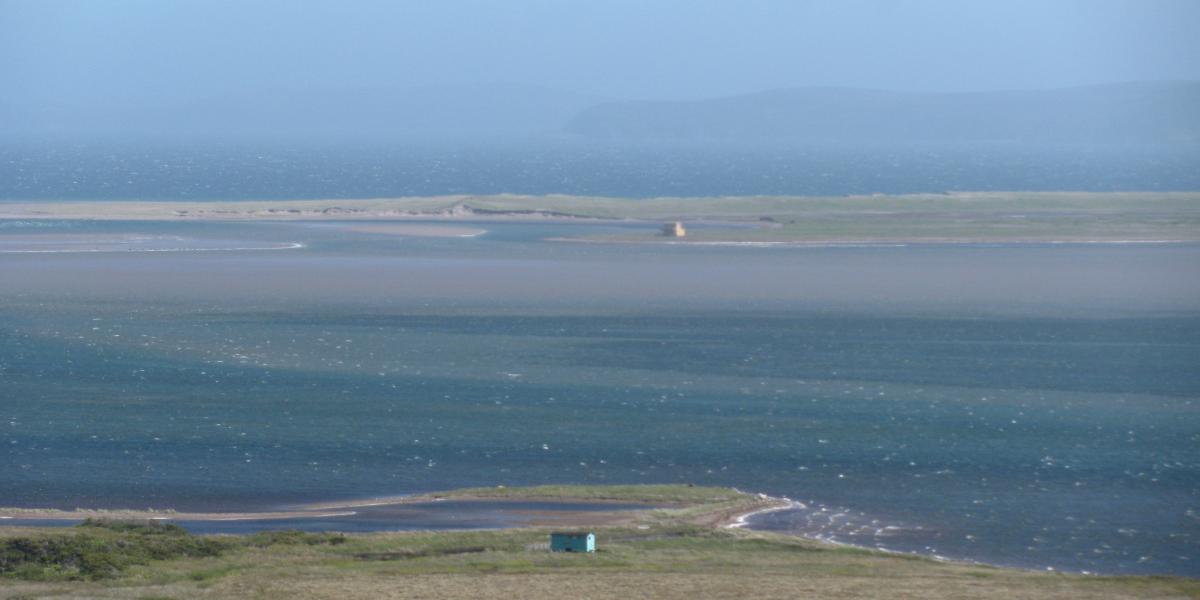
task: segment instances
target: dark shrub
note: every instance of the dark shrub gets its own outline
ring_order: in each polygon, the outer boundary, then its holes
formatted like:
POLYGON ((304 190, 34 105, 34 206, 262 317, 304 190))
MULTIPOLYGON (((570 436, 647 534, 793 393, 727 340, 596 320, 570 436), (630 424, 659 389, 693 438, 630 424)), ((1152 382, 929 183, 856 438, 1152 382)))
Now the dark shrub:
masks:
POLYGON ((254 547, 265 547, 273 545, 294 545, 298 544, 315 545, 329 544, 334 545, 345 543, 346 539, 344 535, 339 533, 308 533, 296 530, 282 530, 280 531, 266 531, 253 534, 246 539, 247 544, 254 547))
POLYGON ((115 520, 87 518, 76 527, 85 528, 96 528, 125 533, 136 533, 146 535, 168 535, 185 536, 190 534, 184 528, 176 524, 155 520, 136 521, 132 520, 115 520))
POLYGON ((129 566, 146 564, 153 560, 164 560, 186 557, 210 557, 219 555, 234 546, 231 541, 193 536, 176 525, 157 523, 108 522, 89 520, 71 533, 0 539, 0 575, 37 579, 69 578, 98 579, 115 576, 129 566))

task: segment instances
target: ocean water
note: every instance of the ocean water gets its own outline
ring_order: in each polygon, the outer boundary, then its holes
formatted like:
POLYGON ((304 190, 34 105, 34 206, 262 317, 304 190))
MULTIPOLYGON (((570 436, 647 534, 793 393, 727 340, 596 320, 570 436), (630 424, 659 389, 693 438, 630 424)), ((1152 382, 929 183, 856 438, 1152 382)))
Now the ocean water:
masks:
POLYGON ((0 200, 119 199, 166 200, 206 200, 387 197, 456 194, 568 194, 631 197, 783 194, 810 195, 1015 190, 1054 191, 1184 191, 1200 189, 1200 144, 1154 145, 1030 145, 995 143, 941 144, 748 146, 667 144, 611 144, 554 138, 465 143, 411 141, 397 144, 211 143, 0 143, 0 200))
POLYGON ((0 229, 0 506, 164 507, 235 510, 469 486, 556 483, 689 483, 732 486, 796 499, 794 509, 754 517, 753 526, 863 545, 1006 565, 1094 572, 1200 574, 1200 245, 1038 245, 767 248, 554 243, 542 239, 629 226, 493 223, 477 238, 422 238, 352 233, 335 223, 113 223, 6 221, 0 229), (47 236, 60 236, 54 254, 5 253, 47 236), (105 247, 85 251, 61 243, 62 236, 105 247))

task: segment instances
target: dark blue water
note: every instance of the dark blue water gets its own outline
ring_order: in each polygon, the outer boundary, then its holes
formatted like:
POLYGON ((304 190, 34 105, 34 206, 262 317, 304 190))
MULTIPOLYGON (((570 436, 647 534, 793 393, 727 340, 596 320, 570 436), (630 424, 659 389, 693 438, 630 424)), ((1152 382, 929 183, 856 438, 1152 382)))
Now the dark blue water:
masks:
POLYGON ((181 144, 0 144, 0 200, 49 199, 231 200, 236 199, 351 198, 500 193, 596 195, 630 197, 784 194, 813 195, 937 192, 963 190, 1185 191, 1200 189, 1200 145, 1118 146, 1092 145, 1039 146, 1008 144, 810 145, 767 147, 672 145, 618 145, 553 139, 476 143, 398 143, 389 145, 181 144))
POLYGON ((158 232, 182 238, 304 243, 299 250, 0 254, 0 505, 244 510, 296 503, 500 484, 681 482, 733 486, 794 498, 805 506, 755 519, 758 526, 859 544, 1012 565, 1114 573, 1199 574, 1200 476, 1200 246, 920 246, 889 248, 722 248, 563 244, 541 238, 596 231, 587 225, 491 224, 480 238, 414 238, 349 233, 335 225, 9 222, 0 232, 12 240, 46 231, 80 237, 158 232))

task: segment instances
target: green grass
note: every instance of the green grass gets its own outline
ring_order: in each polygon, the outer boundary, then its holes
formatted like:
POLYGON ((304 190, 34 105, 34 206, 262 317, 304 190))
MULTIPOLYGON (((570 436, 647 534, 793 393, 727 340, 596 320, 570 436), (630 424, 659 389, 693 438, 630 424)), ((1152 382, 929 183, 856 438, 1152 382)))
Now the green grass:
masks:
POLYGON ((192 535, 179 526, 155 521, 112 521, 89 519, 72 529, 42 531, 27 535, 17 535, 0 539, 0 577, 43 581, 112 579, 134 566, 183 558, 216 557, 241 548, 268 548, 272 546, 302 544, 310 545, 343 543, 346 539, 340 534, 318 534, 295 532, 270 532, 240 537, 209 537, 192 535))

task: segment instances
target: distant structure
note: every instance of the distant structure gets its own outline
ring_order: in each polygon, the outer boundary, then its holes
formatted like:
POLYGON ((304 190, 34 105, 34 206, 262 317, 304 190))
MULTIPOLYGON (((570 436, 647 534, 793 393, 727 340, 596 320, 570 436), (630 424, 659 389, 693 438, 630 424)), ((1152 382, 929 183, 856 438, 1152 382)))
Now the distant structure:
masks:
POLYGON ((661 229, 661 235, 667 237, 682 238, 686 236, 686 231, 682 223, 678 221, 664 224, 661 229))
POLYGON ((595 551, 595 539, 594 532, 554 532, 550 534, 550 548, 552 552, 579 552, 590 553, 595 551))

